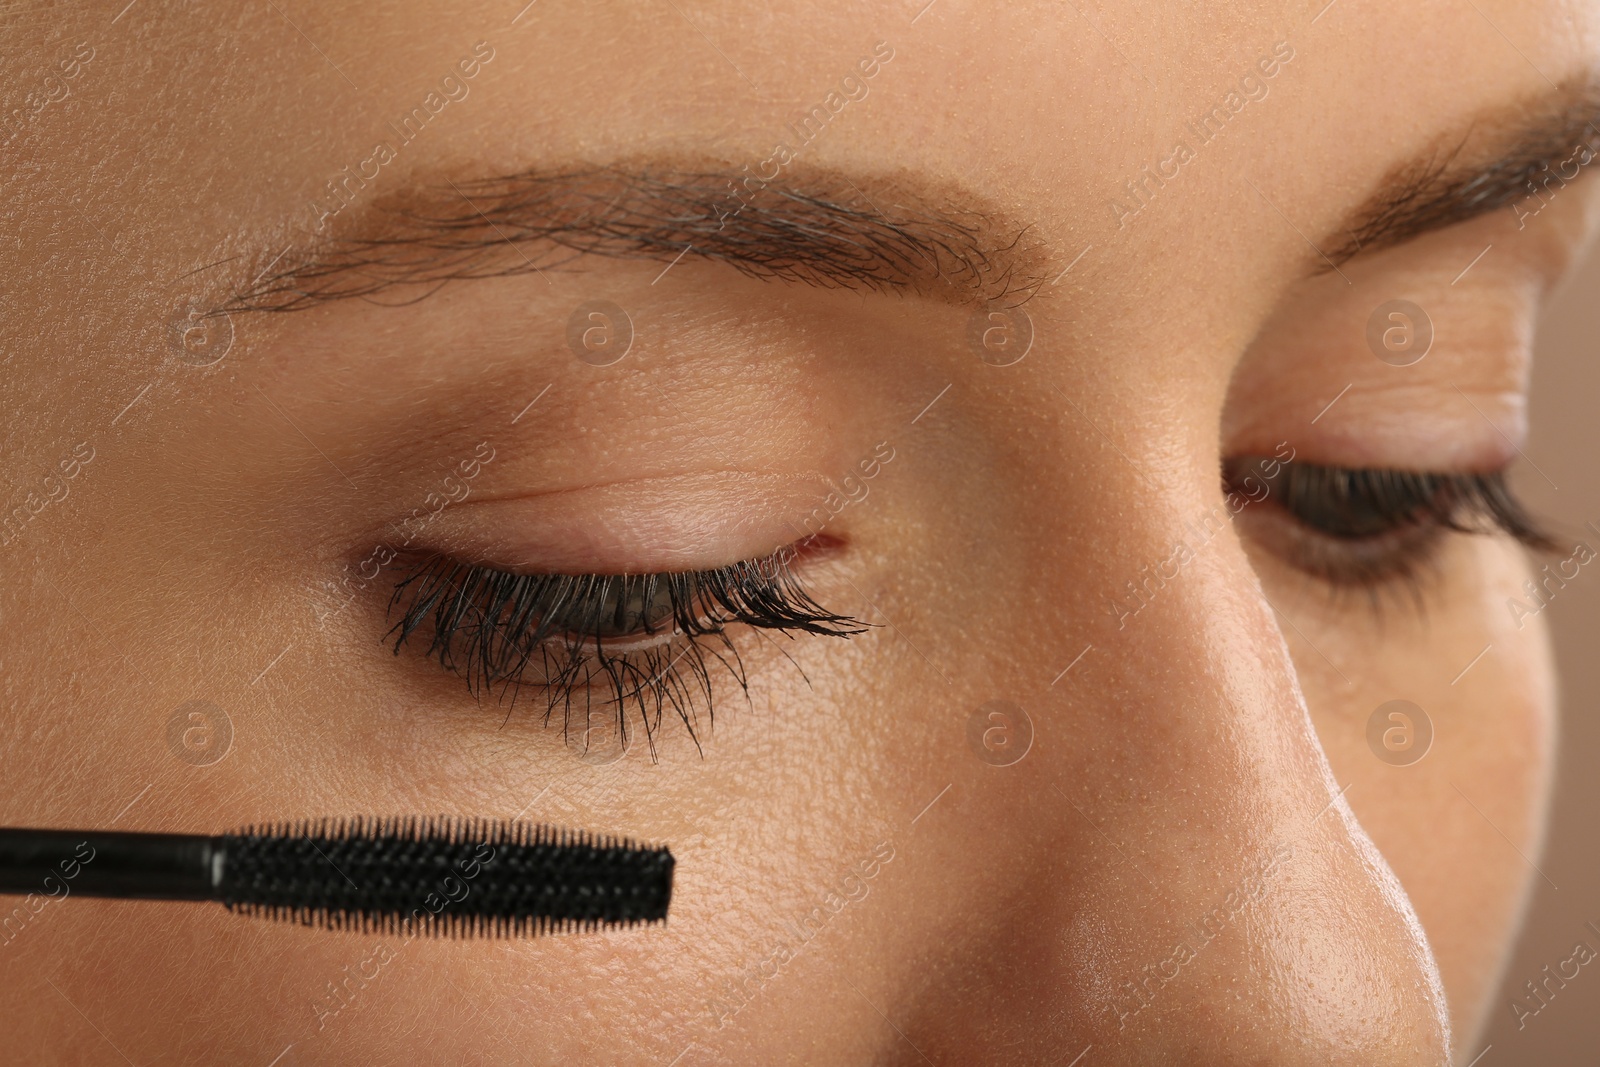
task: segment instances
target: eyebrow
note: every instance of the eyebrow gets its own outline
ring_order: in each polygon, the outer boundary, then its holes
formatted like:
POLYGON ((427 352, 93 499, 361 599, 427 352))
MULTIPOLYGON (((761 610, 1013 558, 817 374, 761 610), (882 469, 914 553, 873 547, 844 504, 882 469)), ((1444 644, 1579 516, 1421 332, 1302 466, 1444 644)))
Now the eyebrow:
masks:
POLYGON ((1367 198, 1316 248, 1326 248, 1324 269, 1333 269, 1359 254, 1375 252, 1484 215, 1531 198, 1542 198, 1574 180, 1600 152, 1600 91, 1592 81, 1568 81, 1544 93, 1478 117, 1464 130, 1436 140, 1427 152, 1391 169, 1367 198), (1465 148, 1475 140, 1480 146, 1470 153, 1465 148), (1561 173, 1570 163, 1571 173, 1561 173))
POLYGON ((753 278, 786 280, 828 288, 913 293, 955 303, 1021 303, 1039 286, 1046 268, 1044 251, 1026 240, 1026 230, 967 190, 904 174, 869 179, 816 168, 763 181, 759 174, 641 163, 522 172, 484 179, 431 181, 407 187, 353 211, 338 232, 289 251, 218 310, 289 311, 422 286, 410 303, 453 281, 555 271, 583 255, 674 263, 687 257, 726 264, 753 278))

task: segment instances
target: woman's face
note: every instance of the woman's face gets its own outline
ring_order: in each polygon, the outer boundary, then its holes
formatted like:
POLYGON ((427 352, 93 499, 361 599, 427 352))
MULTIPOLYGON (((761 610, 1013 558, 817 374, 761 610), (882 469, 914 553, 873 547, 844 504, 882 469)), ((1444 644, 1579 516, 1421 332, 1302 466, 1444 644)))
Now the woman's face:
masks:
MULTIPOLYGON (((6 824, 200 832, 308 815, 443 813, 542 821, 670 844, 678 864, 668 925, 540 940, 458 941, 318 932, 194 905, 9 897, 0 963, 11 1000, 0 1034, 17 1059, 244 1062, 1437 1064, 1468 1061, 1535 869, 1553 736, 1552 676, 1529 563, 1512 536, 1446 530, 1519 521, 1497 478, 1519 456, 1533 319, 1591 230, 1596 7, 1578 2, 974 3, 384 5, 348 12, 288 0, 226 11, 163 6, 15 18, 8 32, 4 380, 8 493, 0 563, 6 824), (480 595, 497 573, 527 575, 514 604, 545 630, 518 629, 480 595), (547 576, 683 574, 684 597, 547 576), (426 582, 462 598, 454 616, 423 610, 426 582), (673 634, 667 607, 712 633, 673 634)), ((1588 561, 1565 539, 1550 573, 1588 561)))

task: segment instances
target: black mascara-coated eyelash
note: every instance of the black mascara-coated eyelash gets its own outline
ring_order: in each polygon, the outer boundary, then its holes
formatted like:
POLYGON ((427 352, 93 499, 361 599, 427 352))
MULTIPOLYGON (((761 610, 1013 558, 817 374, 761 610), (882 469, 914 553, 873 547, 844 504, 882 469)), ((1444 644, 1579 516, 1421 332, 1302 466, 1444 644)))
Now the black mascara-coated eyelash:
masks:
POLYGON ((1337 586, 1375 586, 1393 579, 1414 579, 1447 532, 1478 533, 1503 532, 1525 546, 1541 551, 1550 549, 1554 541, 1527 512, 1506 485, 1503 471, 1469 474, 1428 472, 1386 468, 1344 468, 1296 462, 1273 465, 1252 456, 1229 460, 1224 466, 1224 488, 1258 502, 1274 502, 1312 536, 1300 538, 1291 563, 1337 586))
POLYGON ((825 610, 806 593, 788 567, 797 554, 792 547, 764 558, 701 571, 634 575, 515 574, 438 555, 424 557, 396 583, 389 611, 401 613, 391 632, 396 654, 424 625, 430 629, 426 655, 463 677, 475 695, 494 687, 514 695, 525 684, 537 684, 547 696, 546 718, 561 705, 564 725, 571 725, 574 695, 583 692, 582 719, 587 726, 591 709, 605 703, 591 694, 608 691, 621 739, 627 743, 627 709, 637 708, 654 752, 654 733, 665 710, 675 712, 695 736, 697 696, 711 706, 710 664, 718 661, 731 672, 742 691, 748 686, 742 661, 724 630, 735 623, 763 630, 849 636, 865 628, 853 619, 825 610))

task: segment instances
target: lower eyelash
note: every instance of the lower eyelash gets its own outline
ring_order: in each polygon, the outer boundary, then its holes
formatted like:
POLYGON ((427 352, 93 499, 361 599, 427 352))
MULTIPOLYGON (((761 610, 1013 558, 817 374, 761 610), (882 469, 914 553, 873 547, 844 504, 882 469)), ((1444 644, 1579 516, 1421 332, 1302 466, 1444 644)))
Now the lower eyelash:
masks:
POLYGON ((848 636, 866 629, 854 619, 829 612, 811 599, 788 569, 798 552, 795 545, 767 557, 703 571, 642 575, 521 575, 436 555, 422 557, 396 583, 389 610, 401 613, 391 630, 396 654, 427 623, 432 629, 425 655, 463 677, 476 696, 496 686, 514 702, 524 684, 544 689, 547 721, 559 704, 565 729, 572 725, 575 695, 583 694, 582 719, 586 728, 599 691, 610 695, 599 707, 614 707, 620 740, 627 745, 629 708, 637 709, 654 759, 656 729, 669 709, 683 721, 698 746, 696 705, 702 700, 712 714, 711 666, 721 664, 747 694, 747 674, 726 629, 734 623, 766 630, 848 636))

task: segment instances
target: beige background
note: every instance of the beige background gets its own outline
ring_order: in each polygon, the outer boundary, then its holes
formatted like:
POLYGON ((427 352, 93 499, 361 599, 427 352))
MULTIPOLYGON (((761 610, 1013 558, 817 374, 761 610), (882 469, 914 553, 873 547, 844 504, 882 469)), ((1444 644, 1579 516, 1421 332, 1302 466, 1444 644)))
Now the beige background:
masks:
MULTIPOLYGON (((1595 828, 1600 810, 1600 560, 1587 566, 1551 601, 1544 614, 1551 626, 1564 697, 1554 807, 1544 854, 1532 857, 1549 881, 1536 874, 1531 911, 1490 1012, 1490 1030, 1461 1062, 1482 1054, 1476 1067, 1600 1065, 1600 958, 1579 970, 1579 975, 1557 990, 1546 1006, 1520 1026, 1511 1006, 1514 996, 1533 1006, 1524 984, 1572 957, 1578 940, 1600 953, 1600 937, 1585 925, 1600 927, 1600 841, 1595 828)), ((1593 255, 1550 306, 1539 339, 1531 402, 1532 433, 1526 455, 1550 481, 1524 463, 1518 466, 1515 485, 1532 510, 1550 521, 1564 543, 1582 540, 1600 552, 1600 537, 1582 529, 1585 522, 1600 524, 1600 422, 1596 412, 1600 381, 1600 256, 1593 255)))

